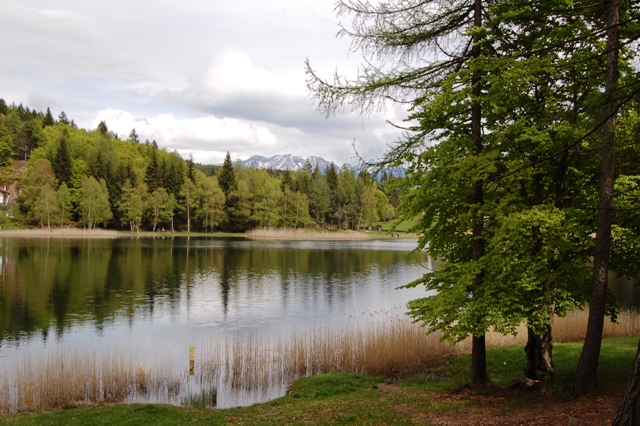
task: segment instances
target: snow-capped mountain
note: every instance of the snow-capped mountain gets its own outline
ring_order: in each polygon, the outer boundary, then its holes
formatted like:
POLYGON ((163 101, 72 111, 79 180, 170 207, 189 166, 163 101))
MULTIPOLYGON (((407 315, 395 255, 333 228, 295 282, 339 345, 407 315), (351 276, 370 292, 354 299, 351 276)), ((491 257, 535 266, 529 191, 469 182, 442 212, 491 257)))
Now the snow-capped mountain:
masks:
POLYGON ((252 156, 246 160, 241 161, 243 167, 264 168, 278 170, 289 170, 294 171, 301 170, 307 160, 315 169, 316 163, 323 174, 330 165, 332 163, 320 157, 311 156, 306 159, 302 157, 289 154, 284 155, 276 155, 268 157, 257 155, 252 156))

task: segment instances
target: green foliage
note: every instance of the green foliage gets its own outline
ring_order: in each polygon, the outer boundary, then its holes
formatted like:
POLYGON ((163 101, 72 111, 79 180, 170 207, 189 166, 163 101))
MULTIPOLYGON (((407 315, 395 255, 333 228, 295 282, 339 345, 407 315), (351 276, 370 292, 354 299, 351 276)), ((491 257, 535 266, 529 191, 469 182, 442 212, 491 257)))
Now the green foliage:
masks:
POLYGON ((18 198, 19 211, 23 211, 26 215, 27 221, 36 223, 42 226, 50 226, 52 216, 56 205, 55 194, 56 180, 49 161, 45 159, 38 159, 33 162, 28 169, 25 176, 22 187, 22 191, 18 198))
POLYGON ((56 213, 57 213, 56 217, 58 225, 62 228, 70 220, 73 206, 72 203, 71 194, 65 182, 63 182, 58 188, 56 195, 57 206, 56 213))
POLYGON ((216 406, 217 402, 217 391, 215 387, 207 391, 203 391, 199 394, 190 395, 182 401, 182 406, 188 406, 194 408, 203 409, 212 408, 216 406))
MULTIPOLYGON (((223 166, 206 166, 194 163, 192 157, 185 161, 176 153, 160 149, 155 142, 140 143, 134 128, 126 140, 121 140, 101 122, 95 131, 79 130, 64 112, 52 124, 45 113, 38 113, 22 106, 10 105, 0 119, 0 165, 10 164, 12 155, 31 155, 30 168, 38 159, 50 162, 56 181, 50 184, 53 189, 65 183, 64 196, 54 222, 59 225, 76 223, 81 226, 94 226, 98 223, 109 228, 124 228, 138 231, 142 228, 154 229, 160 223, 189 231, 196 227, 210 231, 222 228, 236 232, 242 232, 254 226, 269 227, 305 227, 311 223, 311 188, 313 183, 316 222, 334 228, 355 229, 360 219, 362 190, 358 192, 355 172, 348 168, 330 168, 328 177, 318 171, 312 176, 310 163, 305 171, 275 173, 263 170, 245 169, 238 162, 234 167, 228 152, 223 166), (110 215, 96 223, 88 218, 86 191, 86 177, 92 177, 98 182, 103 181, 107 191, 110 215), (168 195, 159 211, 153 204, 159 204, 149 195, 162 188, 168 195), (43 130, 39 120, 49 120, 43 130), (15 152, 17 141, 25 143, 15 152)), ((39 190, 27 188, 27 193, 19 199, 15 212, 29 224, 43 223, 42 208, 36 213, 36 204, 25 201, 29 198, 35 200, 39 190)), ((3 167, 1 177, 5 184, 21 177, 14 167, 3 167)), ((389 203, 378 194, 379 210, 389 203)))
POLYGON ((281 219, 279 212, 282 200, 282 192, 280 183, 277 179, 269 176, 265 169, 261 169, 253 173, 253 218, 257 225, 263 227, 276 227, 281 219))
POLYGON ((230 192, 236 187, 236 182, 235 175, 229 151, 227 152, 222 166, 217 174, 218 182, 219 185, 226 197, 228 197, 230 192))
POLYGON ((42 129, 42 125, 39 119, 33 118, 23 123, 18 132, 15 141, 15 146, 14 150, 17 152, 21 152, 25 161, 28 159, 32 151, 48 142, 42 129))
MULTIPOLYGON (((616 178, 616 202, 622 209, 614 217, 614 266, 627 273, 638 274, 637 259, 639 228, 637 210, 637 118, 633 126, 639 74, 627 65, 637 59, 637 49, 620 48, 620 84, 613 92, 605 74, 608 41, 604 31, 603 10, 593 10, 591 5, 552 1, 539 3, 468 1, 443 2, 427 1, 388 1, 373 3, 339 0, 337 10, 353 17, 352 26, 343 31, 368 60, 354 81, 337 75, 332 82, 320 78, 307 62, 308 86, 326 116, 347 106, 365 115, 389 100, 411 105, 408 130, 380 162, 385 165, 408 165, 400 211, 406 218, 420 217, 415 229, 423 233, 418 245, 443 263, 409 286, 425 285, 427 296, 409 303, 409 314, 425 325, 429 333, 441 330, 446 338, 457 341, 470 335, 482 336, 491 328, 507 334, 523 321, 537 334, 549 329, 553 313, 561 315, 587 301, 590 263, 594 250, 595 219, 598 211, 598 182, 600 159, 593 155, 603 143, 598 132, 609 112, 629 122, 615 145, 625 147, 616 178), (434 48, 442 53, 424 60, 424 52, 434 48)), ((360 185, 361 217, 367 226, 384 213, 386 203, 371 185, 360 185)), ((624 3, 621 34, 626 43, 638 38, 637 9, 624 3)), ((608 314, 616 314, 610 305, 608 314)))
POLYGON ((109 202, 109 194, 104 180, 102 179, 98 182, 93 176, 87 177, 82 178, 78 194, 78 211, 80 220, 84 227, 91 229, 95 228, 98 224, 104 224, 112 217, 112 213, 109 202))
POLYGON ((59 183, 69 183, 71 179, 73 167, 71 158, 67 143, 68 133, 65 128, 62 133, 62 134, 53 164, 54 171, 59 183))
POLYGON ((11 163, 11 159, 13 152, 13 139, 11 133, 9 129, 4 123, 0 121, 0 166, 6 166, 11 163))

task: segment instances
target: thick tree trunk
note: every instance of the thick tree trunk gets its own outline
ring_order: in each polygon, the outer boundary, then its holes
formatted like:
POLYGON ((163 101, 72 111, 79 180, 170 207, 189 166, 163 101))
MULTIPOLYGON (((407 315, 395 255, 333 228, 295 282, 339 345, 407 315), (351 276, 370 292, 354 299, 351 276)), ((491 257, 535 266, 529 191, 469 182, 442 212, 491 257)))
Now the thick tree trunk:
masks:
POLYGON ((589 307, 589 314, 585 341, 577 369, 576 380, 574 387, 574 394, 579 395, 589 392, 595 388, 606 306, 606 301, 608 278, 608 269, 611 240, 611 229, 615 170, 614 165, 614 152, 617 120, 615 102, 611 98, 617 87, 618 75, 618 61, 619 41, 618 32, 620 0, 612 0, 608 2, 607 63, 605 93, 609 96, 605 109, 605 117, 609 117, 604 125, 602 141, 600 193, 598 206, 597 225, 592 280, 592 290, 589 307))
POLYGON ((640 340, 638 346, 638 347, 633 368, 623 399, 613 423, 613 426, 634 426, 640 424, 640 340))
MULTIPOLYGON (((471 107, 471 132, 476 156, 480 156, 483 150, 481 124, 482 114, 479 99, 481 95, 481 89, 480 85, 481 75, 479 71, 474 70, 471 77, 472 93, 473 101, 471 107)), ((483 233, 484 229, 483 216, 479 208, 483 202, 483 180, 475 180, 473 184, 472 201, 478 208, 472 232, 474 237, 473 256, 473 261, 479 261, 485 254, 485 245, 483 233)), ((486 383, 489 379, 486 366, 486 347, 484 334, 472 336, 472 383, 486 383)), ((474 26, 482 27, 482 0, 475 0, 474 26)), ((472 57, 477 59, 480 55, 480 35, 474 35, 473 40, 472 57)), ((480 273, 474 278, 473 287, 474 294, 482 284, 484 274, 480 273)))
POLYGON ((528 327, 528 341, 524 349, 527 356, 527 361, 525 369, 525 374, 527 378, 534 380, 548 381, 553 379, 555 374, 552 357, 552 340, 551 327, 549 326, 543 335, 536 335, 532 329, 528 327))

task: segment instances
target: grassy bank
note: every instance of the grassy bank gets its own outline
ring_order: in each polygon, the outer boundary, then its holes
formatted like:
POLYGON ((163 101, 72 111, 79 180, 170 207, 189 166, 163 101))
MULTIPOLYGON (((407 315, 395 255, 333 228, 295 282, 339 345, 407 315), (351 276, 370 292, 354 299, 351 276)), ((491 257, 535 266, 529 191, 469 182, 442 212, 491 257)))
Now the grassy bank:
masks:
POLYGON ((569 397, 568 393, 578 359, 581 345, 577 343, 557 344, 554 349, 558 377, 553 384, 541 384, 529 390, 510 385, 513 379, 522 378, 522 365, 524 354, 520 346, 499 347, 488 350, 488 363, 493 385, 487 388, 469 389, 461 387, 468 379, 469 354, 456 355, 445 365, 430 369, 424 374, 407 376, 402 379, 386 379, 382 376, 371 376, 348 373, 329 373, 301 379, 292 384, 288 395, 271 402, 250 407, 222 410, 210 410, 159 405, 106 405, 94 406, 70 405, 59 411, 41 414, 23 413, 0 420, 0 425, 27 425, 36 424, 65 425, 150 424, 254 424, 272 425, 295 424, 545 424, 607 424, 612 420, 635 354, 637 337, 607 338, 603 343, 599 372, 599 388, 596 394, 576 399, 569 397))
MULTIPOLYGON (((203 390, 194 395, 186 393, 184 374, 162 366, 151 366, 131 361, 131 357, 116 353, 95 354, 42 354, 35 358, 18 360, 12 380, 6 371, 0 378, 0 414, 6 415, 18 412, 45 411, 77 406, 110 404, 126 401, 158 400, 158 395, 163 395, 172 403, 207 406, 214 404, 213 385, 222 383, 231 389, 263 389, 275 383, 288 383, 302 377, 335 372, 354 373, 398 380, 429 372, 431 379, 423 385, 448 390, 461 386, 468 378, 470 342, 464 341, 455 346, 440 341, 437 335, 425 336, 423 330, 400 312, 379 312, 339 327, 326 326, 298 331, 281 339, 248 333, 228 337, 223 341, 212 341, 209 347, 199 348, 192 378, 203 390)), ((521 378, 525 361, 523 348, 526 333, 524 326, 516 336, 504 336, 494 333, 488 333, 487 344, 492 349, 489 366, 492 379, 501 386, 516 378, 521 378)), ((575 311, 565 318, 556 318, 554 325, 554 342, 578 342, 584 335, 587 311, 575 311)), ((580 342, 557 345, 554 352, 559 383, 570 382, 579 353, 580 342)), ((640 334, 640 315, 635 311, 623 311, 617 324, 606 322, 605 336, 635 336, 640 334)), ((635 339, 623 341, 621 356, 626 360, 635 350, 635 339)), ((624 362, 613 357, 609 367, 613 373, 624 362)))

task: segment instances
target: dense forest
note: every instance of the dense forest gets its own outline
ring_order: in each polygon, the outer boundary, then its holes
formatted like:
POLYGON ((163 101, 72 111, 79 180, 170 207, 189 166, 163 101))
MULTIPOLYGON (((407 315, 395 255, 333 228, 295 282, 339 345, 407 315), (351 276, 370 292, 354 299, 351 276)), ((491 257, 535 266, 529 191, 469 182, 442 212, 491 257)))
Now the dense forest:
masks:
POLYGON ((240 232, 257 227, 318 227, 330 229, 360 229, 381 220, 393 220, 399 197, 393 178, 383 172, 380 179, 374 179, 368 171, 356 172, 347 166, 338 169, 333 164, 323 173, 308 162, 301 171, 286 171, 245 168, 238 161, 234 165, 228 152, 222 166, 201 165, 159 147, 155 141, 140 141, 135 129, 123 141, 102 121, 95 130, 80 129, 63 111, 55 119, 48 108, 45 113, 14 104, 9 105, 0 98, 0 187, 4 188, 5 204, 10 205, 12 221, 24 226, 104 228, 129 230, 222 231, 240 232))

